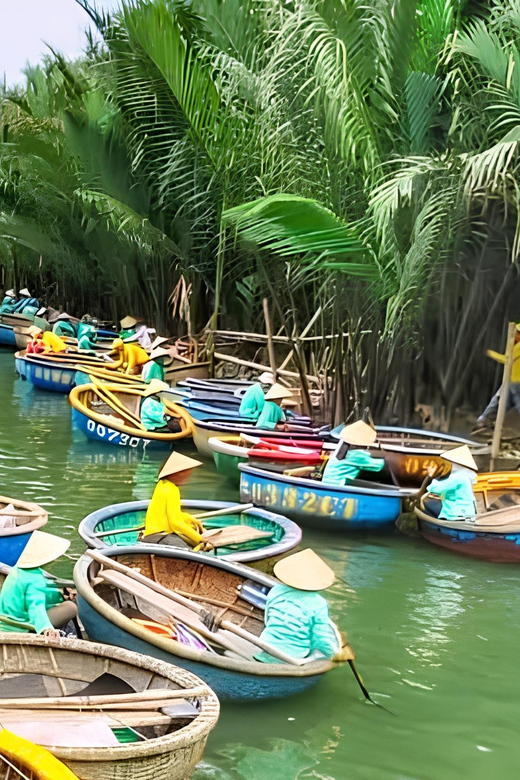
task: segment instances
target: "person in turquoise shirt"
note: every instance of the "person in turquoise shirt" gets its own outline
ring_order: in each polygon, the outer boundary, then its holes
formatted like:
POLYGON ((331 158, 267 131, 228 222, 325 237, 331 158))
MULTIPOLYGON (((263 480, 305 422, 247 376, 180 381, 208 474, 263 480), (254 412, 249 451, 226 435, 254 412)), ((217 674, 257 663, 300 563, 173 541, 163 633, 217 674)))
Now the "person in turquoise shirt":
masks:
POLYGON ((251 385, 243 395, 239 409, 239 413, 240 417, 246 417, 257 421, 263 409, 265 404, 265 398, 263 385, 268 384, 272 385, 274 382, 274 378, 269 372, 265 372, 259 376, 258 381, 251 385))
POLYGON ((151 352, 149 361, 143 365, 141 372, 141 379, 146 383, 150 383, 154 379, 164 382, 165 376, 164 360, 170 353, 164 348, 159 347, 151 352))
POLYGON ((141 421, 146 430, 161 433, 171 433, 178 432, 180 428, 178 421, 174 418, 170 416, 164 404, 160 399, 158 394, 163 390, 169 389, 169 385, 156 379, 152 379, 150 383, 144 392, 144 399, 141 405, 141 412, 140 410, 141 421))
MULTIPOLYGON (((267 597, 265 612, 265 627, 260 638, 271 646, 293 658, 313 660, 328 658, 337 661, 345 661, 354 657, 350 647, 346 642, 343 647, 342 638, 335 624, 331 621, 327 602, 320 592, 333 584, 335 580, 334 572, 312 549, 306 549, 281 560, 274 566, 274 574, 280 582, 271 589, 267 597)), ((256 659, 268 663, 284 663, 279 659, 264 650, 256 655, 256 659)))
POLYGON ((45 577, 42 567, 64 554, 70 545, 70 541, 41 531, 36 530, 32 534, 16 565, 12 569, 6 578, 0 593, 0 631, 25 632, 33 630, 38 634, 57 637, 60 629, 77 616, 77 607, 71 600, 65 601, 61 593, 52 581, 45 577), (2 616, 27 625, 32 628, 15 626, 2 620, 2 616))
POLYGON ((64 337, 76 338, 76 329, 71 321, 71 316, 64 312, 56 316, 49 318, 49 323, 53 325, 52 332, 61 337, 66 336, 64 337))
POLYGON ((17 301, 16 296, 14 290, 11 289, 6 291, 0 307, 0 314, 9 314, 14 312, 16 305, 17 301))
MULTIPOLYGON (((473 486, 478 468, 468 446, 464 445, 441 453, 441 458, 453 464, 449 476, 439 479, 433 479, 428 487, 428 493, 438 498, 423 498, 423 506, 426 512, 432 516, 451 521, 472 520, 476 514, 476 505, 473 486)), ((434 478, 437 468, 434 464, 428 468, 428 477, 434 478)))
POLYGON ((385 467, 385 458, 375 458, 365 448, 375 444, 377 435, 374 429, 362 421, 359 421, 343 428, 340 434, 341 439, 336 449, 330 456, 322 476, 322 482, 330 485, 343 486, 357 478, 361 471, 379 472, 385 467))
POLYGON ((133 338, 135 336, 137 321, 134 317, 127 315, 120 322, 120 329, 119 336, 122 340, 129 339, 133 338))
POLYGON ((97 340, 97 333, 95 329, 92 325, 87 325, 83 322, 83 326, 81 329, 81 335, 78 334, 78 350, 94 351, 97 340))
POLYGON ((265 403, 256 423, 256 427, 263 429, 274 430, 278 424, 286 421, 286 417, 284 412, 280 406, 283 400, 292 397, 291 391, 278 384, 274 384, 265 395, 265 403))

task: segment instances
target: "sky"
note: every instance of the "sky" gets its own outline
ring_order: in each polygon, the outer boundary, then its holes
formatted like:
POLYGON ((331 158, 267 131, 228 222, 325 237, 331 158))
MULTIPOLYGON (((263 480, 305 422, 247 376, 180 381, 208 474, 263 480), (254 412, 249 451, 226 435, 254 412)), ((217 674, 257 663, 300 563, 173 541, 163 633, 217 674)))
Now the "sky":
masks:
MULTIPOLYGON (((0 26, 0 77, 3 82, 5 76, 8 87, 23 80, 23 69, 26 63, 36 64, 43 53, 48 50, 45 44, 48 44, 68 57, 74 57, 81 53, 85 44, 85 30, 89 25, 89 17, 75 0, 1 0, 2 14, 2 22, 0 26)), ((96 0, 97 8, 109 10, 118 6, 118 0, 96 0)))

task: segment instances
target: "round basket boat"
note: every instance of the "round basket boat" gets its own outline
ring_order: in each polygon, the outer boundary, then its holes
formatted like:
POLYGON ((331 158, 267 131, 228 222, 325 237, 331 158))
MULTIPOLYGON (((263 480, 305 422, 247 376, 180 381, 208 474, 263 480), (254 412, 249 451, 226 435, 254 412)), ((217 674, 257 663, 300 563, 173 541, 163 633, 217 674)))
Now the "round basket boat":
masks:
MULTIPOLYGON (((269 572, 277 560, 293 551, 301 542, 302 532, 298 525, 282 515, 256 508, 245 509, 241 512, 236 510, 236 504, 222 501, 186 500, 182 502, 182 509, 190 513, 201 512, 224 512, 231 507, 235 508, 234 514, 224 514, 203 520, 205 530, 246 526, 267 534, 265 537, 239 544, 235 543, 215 548, 209 555, 253 566, 269 572)), ((137 543, 141 532, 144 528, 145 515, 150 502, 143 500, 110 505, 91 513, 82 520, 77 531, 89 547, 98 548, 133 545, 137 543)))
POLYGON ((41 507, 34 503, 8 497, 0 496, 0 563, 11 566, 15 565, 20 555, 23 551, 33 531, 41 528, 48 522, 48 513, 41 507))
POLYGON ((169 414, 178 420, 180 431, 173 433, 160 433, 146 430, 140 421, 140 409, 145 390, 141 387, 127 387, 120 384, 105 384, 101 385, 85 384, 72 389, 69 396, 69 401, 72 407, 72 421, 88 438, 113 445, 131 447, 156 446, 169 447, 175 440, 191 436, 193 429, 191 417, 186 410, 166 400, 164 404, 169 414), (105 405, 110 411, 109 415, 95 411, 95 403, 105 405))
POLYGON ((25 634, 1 633, 0 638, 0 720, 5 727, 22 737, 33 734, 32 741, 45 746, 82 780, 187 780, 202 757, 208 735, 218 720, 219 706, 217 697, 208 685, 191 673, 165 662, 122 649, 75 639, 57 640, 25 634), (123 742, 133 734, 139 741, 123 742), (111 687, 115 693, 102 694, 111 687), (135 694, 119 693, 131 689, 135 694), (157 699, 153 698, 153 690, 157 690, 157 699))

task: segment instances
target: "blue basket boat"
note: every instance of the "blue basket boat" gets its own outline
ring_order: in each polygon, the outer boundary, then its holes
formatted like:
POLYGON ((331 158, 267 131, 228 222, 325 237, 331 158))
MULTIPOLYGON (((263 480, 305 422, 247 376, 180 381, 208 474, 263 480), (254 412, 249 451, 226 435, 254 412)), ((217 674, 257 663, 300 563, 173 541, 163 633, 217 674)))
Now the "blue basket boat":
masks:
POLYGON ((365 530, 373 530, 394 524, 401 512, 403 498, 416 494, 416 490, 405 489, 390 485, 382 485, 362 480, 354 480, 348 486, 342 487, 326 484, 314 479, 265 470, 242 463, 237 466, 241 473, 240 492, 241 500, 285 514, 299 524, 346 531, 365 530))
POLYGON ((64 394, 68 394, 75 384, 76 369, 70 364, 61 364, 56 361, 48 359, 41 355, 25 355, 18 351, 15 355, 15 368, 22 378, 28 380, 36 387, 42 390, 64 394))
POLYGON ((7 497, 0 495, 0 563, 13 567, 17 562, 19 557, 25 548, 34 530, 40 529, 48 522, 48 513, 37 504, 7 497))
POLYGON ((214 642, 210 639, 206 649, 198 649, 154 633, 136 621, 136 615, 153 620, 158 618, 154 600, 130 581, 105 577, 111 567, 100 569, 100 564, 86 554, 76 564, 74 574, 80 617, 89 637, 95 640, 133 650, 167 661, 197 674, 211 686, 221 699, 252 700, 282 698, 308 690, 337 665, 328 659, 314 660, 298 665, 283 663, 262 663, 253 658, 260 650, 255 644, 234 644, 235 633, 225 628, 229 622, 243 627, 249 635, 259 636, 264 626, 263 609, 266 594, 277 581, 261 572, 235 563, 186 550, 164 548, 159 545, 144 545, 123 548, 108 548, 103 554, 131 567, 168 590, 182 593, 194 606, 203 606, 217 620, 229 646, 224 650, 217 633, 214 642))
MULTIPOLYGON (((295 549, 301 541, 302 533, 296 523, 281 515, 257 508, 251 508, 203 520, 205 530, 243 525, 272 534, 268 537, 228 546, 217 547, 209 554, 269 571, 277 560, 295 549)), ((139 534, 144 528, 145 515, 150 502, 145 500, 113 504, 91 513, 80 522, 78 532, 88 546, 101 549, 105 547, 134 545, 138 542, 139 534)), ((187 500, 182 502, 183 510, 192 513, 228 510, 231 506, 236 508, 236 504, 223 501, 187 500)))
POLYGON ((135 448, 149 447, 154 448, 169 448, 176 440, 192 435, 192 422, 188 413, 180 407, 167 401, 165 405, 170 414, 179 421, 180 431, 173 433, 160 433, 145 430, 140 423, 140 408, 144 391, 141 386, 129 387, 119 384, 86 384, 73 387, 68 398, 72 408, 72 421, 74 426, 86 435, 89 439, 111 445, 135 448), (110 414, 100 413, 96 410, 96 404, 103 404, 103 408, 108 407, 110 414))
POLYGON ((11 348, 16 348, 16 338, 13 327, 0 322, 0 346, 5 346, 11 348))

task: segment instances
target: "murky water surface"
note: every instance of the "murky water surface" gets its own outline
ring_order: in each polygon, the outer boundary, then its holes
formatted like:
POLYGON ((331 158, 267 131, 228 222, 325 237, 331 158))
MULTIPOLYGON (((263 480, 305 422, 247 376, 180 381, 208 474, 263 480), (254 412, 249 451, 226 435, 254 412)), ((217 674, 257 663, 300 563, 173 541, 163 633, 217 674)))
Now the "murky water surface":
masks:
MULTIPOLYGON (((468 780, 517 778, 520 767, 519 708, 520 696, 520 571, 519 567, 472 562, 396 532, 383 536, 346 536, 304 531, 304 540, 330 561, 340 579, 330 594, 332 613, 357 650, 359 668, 371 693, 393 713, 365 704, 348 666, 328 675, 311 693, 274 703, 223 706, 221 718, 195 776, 196 780, 468 780)), ((0 493, 36 501, 50 511, 49 530, 72 538, 71 554, 78 556, 84 546, 75 529, 84 515, 108 503, 151 497, 158 466, 164 456, 159 453, 143 457, 112 446, 94 444, 71 429, 67 397, 41 392, 16 377, 12 352, 0 352, 0 493)), ((196 471, 182 493, 188 498, 237 500, 237 488, 221 479, 210 462, 196 471)), ((54 566, 54 572, 63 576, 71 574, 73 560, 54 566)), ((182 443, 183 452, 193 453, 191 443, 182 443)))

